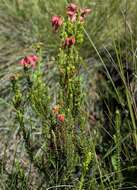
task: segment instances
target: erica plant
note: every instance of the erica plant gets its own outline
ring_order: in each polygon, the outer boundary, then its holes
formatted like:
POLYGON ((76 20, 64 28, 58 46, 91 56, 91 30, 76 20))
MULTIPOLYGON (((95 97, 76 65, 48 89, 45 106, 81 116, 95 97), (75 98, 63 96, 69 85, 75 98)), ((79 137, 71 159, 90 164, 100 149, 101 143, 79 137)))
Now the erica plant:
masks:
MULTIPOLYGON (((78 188, 78 184, 72 180, 77 177, 80 182, 80 190, 83 186, 85 177, 88 170, 88 165, 86 165, 86 169, 82 168, 85 166, 83 163, 87 157, 87 155, 91 155, 91 148, 90 141, 87 137, 86 120, 84 109, 82 86, 82 82, 83 80, 80 73, 80 69, 84 63, 79 53, 80 48, 84 39, 83 28, 86 16, 90 13, 91 10, 86 8, 82 9, 74 4, 69 4, 66 9, 66 17, 64 18, 60 16, 53 16, 51 20, 51 24, 53 28, 53 36, 55 32, 60 38, 59 50, 55 62, 57 66, 59 75, 59 91, 57 91, 56 100, 49 96, 50 89, 43 77, 44 74, 42 68, 43 61, 40 49, 37 51, 36 55, 31 55, 27 56, 20 61, 20 65, 23 66, 24 72, 21 73, 19 77, 12 77, 12 88, 14 93, 13 104, 15 108, 16 118, 20 126, 19 134, 23 136, 27 152, 30 160, 33 164, 40 172, 40 174, 46 176, 45 186, 48 187, 54 184, 62 184, 71 183, 74 187, 78 188), (38 139, 34 134, 38 133, 38 139)), ((90 163, 91 156, 88 160, 88 164, 90 163)))

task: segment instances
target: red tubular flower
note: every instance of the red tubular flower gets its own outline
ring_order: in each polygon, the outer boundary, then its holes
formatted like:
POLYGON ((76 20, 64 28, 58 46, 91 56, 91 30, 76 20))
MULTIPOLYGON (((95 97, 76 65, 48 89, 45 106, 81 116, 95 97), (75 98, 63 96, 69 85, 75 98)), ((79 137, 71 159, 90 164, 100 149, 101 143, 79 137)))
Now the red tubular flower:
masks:
POLYGON ((71 3, 70 3, 67 8, 67 12, 68 11, 76 12, 77 10, 77 6, 75 4, 71 3))
POLYGON ((84 9, 80 9, 80 20, 83 21, 85 17, 89 14, 90 14, 91 10, 92 9, 85 8, 84 9))
POLYGON ((58 114, 57 117, 58 121, 63 122, 64 122, 65 118, 64 114, 58 114))
POLYGON ((67 12, 68 15, 70 20, 72 21, 70 22, 75 22, 77 17, 77 14, 72 12, 67 12))
POLYGON ((71 46, 75 44, 76 41, 74 36, 70 36, 72 37, 67 37, 64 44, 64 47, 66 47, 66 46, 70 48, 71 46))
POLYGON ((28 56, 27 56, 20 61, 20 64, 27 68, 33 67, 34 69, 37 61, 38 61, 38 57, 34 55, 30 55, 28 56))
POLYGON ((68 5, 67 10, 67 14, 69 18, 72 22, 76 21, 77 13, 77 6, 74 4, 72 3, 68 5))
POLYGON ((53 27, 56 32, 61 25, 62 25, 63 21, 61 17, 59 16, 53 16, 51 22, 53 27))

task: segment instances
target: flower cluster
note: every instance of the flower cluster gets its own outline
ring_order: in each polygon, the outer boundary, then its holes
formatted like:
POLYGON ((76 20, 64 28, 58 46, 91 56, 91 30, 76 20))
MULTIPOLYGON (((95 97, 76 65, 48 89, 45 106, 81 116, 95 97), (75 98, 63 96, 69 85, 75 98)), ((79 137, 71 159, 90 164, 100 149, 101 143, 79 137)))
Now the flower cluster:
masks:
MULTIPOLYGON (((81 22, 82 24, 85 18, 91 11, 91 9, 84 8, 80 8, 76 5, 72 3, 70 3, 67 7, 66 14, 67 12, 68 19, 70 22, 75 23, 77 20, 81 22)), ((53 16, 51 20, 52 26, 55 32, 56 31, 60 28, 59 27, 63 24, 63 18, 62 18, 59 16, 53 16)), ((65 48, 67 47, 69 48, 76 43, 76 37, 71 34, 72 35, 68 34, 70 35, 65 39, 63 47, 65 48)))
POLYGON ((37 60, 38 62, 38 57, 34 55, 30 55, 25 57, 20 61, 20 65, 23 65, 25 69, 26 68, 31 68, 29 67, 35 68, 36 64, 37 60))
POLYGON ((79 13, 80 16, 80 21, 84 21, 84 19, 91 11, 91 9, 83 8, 84 9, 80 9, 74 4, 72 3, 68 5, 67 10, 67 14, 69 18, 72 22, 75 22, 77 20, 78 16, 79 13))

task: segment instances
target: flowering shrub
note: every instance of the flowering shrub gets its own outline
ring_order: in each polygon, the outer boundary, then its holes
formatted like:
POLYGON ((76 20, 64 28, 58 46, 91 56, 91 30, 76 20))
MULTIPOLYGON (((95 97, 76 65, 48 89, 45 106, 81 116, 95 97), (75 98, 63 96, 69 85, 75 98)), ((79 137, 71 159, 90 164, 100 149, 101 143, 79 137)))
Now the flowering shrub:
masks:
POLYGON ((40 171, 41 175, 45 175, 46 185, 47 187, 54 184, 68 183, 77 188, 82 189, 84 184, 84 179, 88 171, 88 167, 92 158, 91 153, 92 147, 91 138, 88 138, 89 133, 87 133, 86 116, 84 106, 84 95, 82 91, 82 82, 83 80, 80 74, 80 69, 83 63, 83 61, 79 54, 79 49, 84 39, 83 30, 84 20, 86 16, 90 11, 90 9, 82 9, 74 4, 69 4, 67 8, 67 17, 66 19, 59 16, 52 16, 51 23, 54 31, 59 32, 60 40, 60 48, 55 62, 57 66, 59 74, 59 90, 57 93, 56 100, 53 104, 53 99, 49 95, 49 91, 50 89, 43 79, 42 60, 41 50, 37 51, 37 55, 33 55, 27 56, 19 62, 24 67, 24 72, 21 76, 26 83, 25 91, 22 87, 19 78, 13 77, 12 80, 12 86, 14 93, 13 102, 16 112, 16 118, 20 126, 20 133, 22 134, 27 152, 32 163, 40 171), (40 131, 39 139, 35 138, 32 132, 40 131), (77 177, 79 182, 73 181, 73 177, 77 177), (86 166, 84 163, 88 156, 88 160, 86 166), (58 175, 59 178, 54 177, 51 175, 58 175), (36 68, 33 71, 32 68, 36 68), (31 119, 35 117, 35 120, 31 119))

